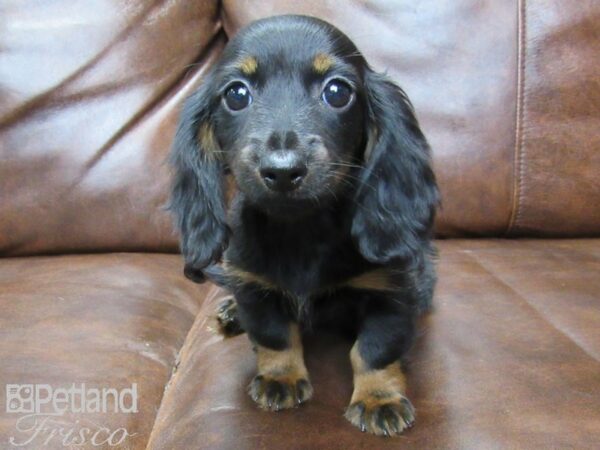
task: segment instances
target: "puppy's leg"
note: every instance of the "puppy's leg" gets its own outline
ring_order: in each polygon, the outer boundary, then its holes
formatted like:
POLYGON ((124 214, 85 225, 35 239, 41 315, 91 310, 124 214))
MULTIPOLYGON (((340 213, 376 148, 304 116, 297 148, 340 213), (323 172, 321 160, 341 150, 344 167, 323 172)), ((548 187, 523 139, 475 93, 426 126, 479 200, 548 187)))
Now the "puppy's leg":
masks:
POLYGON ((288 346, 282 350, 274 350, 260 345, 256 346, 258 373, 249 385, 249 393, 258 406, 264 409, 276 411, 297 406, 309 399, 312 395, 313 391, 303 359, 300 335, 297 324, 290 324, 288 338, 288 346))
POLYGON ((256 352, 258 373, 251 382, 248 388, 250 396, 263 409, 274 411, 298 406, 312 396, 313 391, 304 362, 301 338, 298 325, 292 322, 285 313, 278 295, 274 293, 261 293, 256 296, 246 293, 237 296, 238 300, 238 310, 242 324, 253 344, 256 352))
POLYGON ((405 429, 411 427, 414 421, 414 408, 406 396, 406 381, 401 367, 400 358, 409 347, 414 333, 414 316, 408 312, 404 314, 394 306, 386 305, 382 299, 376 308, 371 307, 367 308, 367 316, 363 319, 358 338, 353 347, 350 354, 353 370, 354 389, 350 404, 346 411, 345 416, 350 422, 362 430, 378 435, 391 436, 399 434, 405 429))

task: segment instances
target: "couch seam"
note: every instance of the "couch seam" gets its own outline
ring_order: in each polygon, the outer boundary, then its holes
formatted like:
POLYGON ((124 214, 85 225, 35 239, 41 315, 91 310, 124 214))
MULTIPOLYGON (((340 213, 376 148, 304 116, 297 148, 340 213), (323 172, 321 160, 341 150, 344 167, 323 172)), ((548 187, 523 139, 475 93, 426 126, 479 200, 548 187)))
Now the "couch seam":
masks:
MULTIPOLYGON (((187 354, 193 340, 193 336, 197 335, 197 331, 206 321, 206 316, 202 314, 201 308, 197 313, 192 324, 187 333, 179 350, 176 355, 175 362, 172 368, 171 375, 164 386, 163 393, 161 400, 156 410, 156 413, 146 445, 146 449, 148 450, 151 442, 155 433, 156 424, 167 393, 175 384, 179 373, 178 369, 187 354)), ((213 286, 213 288, 209 288, 208 292, 204 296, 204 301, 212 293, 217 286, 213 286)))
POLYGON ((511 213, 505 234, 510 235, 518 225, 522 216, 522 205, 524 188, 525 170, 525 161, 526 151, 524 143, 524 132, 523 132, 525 117, 525 74, 526 46, 526 37, 527 33, 526 22, 526 0, 517 0, 517 82, 515 124, 515 140, 513 156, 513 175, 512 204, 511 213))

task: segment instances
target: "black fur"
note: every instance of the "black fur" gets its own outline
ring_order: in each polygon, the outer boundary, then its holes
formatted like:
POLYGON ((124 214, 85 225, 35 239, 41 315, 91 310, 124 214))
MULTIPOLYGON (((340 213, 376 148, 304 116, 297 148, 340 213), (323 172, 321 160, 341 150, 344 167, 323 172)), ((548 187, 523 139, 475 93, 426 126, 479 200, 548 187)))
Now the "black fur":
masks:
POLYGON ((201 280, 204 274, 229 287, 236 296, 241 324, 255 343, 278 350, 286 346, 289 321, 317 325, 334 322, 358 335, 360 353, 369 366, 378 369, 402 357, 413 339, 417 314, 429 306, 435 281, 430 240, 439 195, 430 162, 429 149, 406 94, 384 76, 373 71, 351 41, 337 29, 317 19, 301 16, 281 16, 252 23, 233 39, 200 88, 185 104, 174 144, 172 161, 177 172, 172 195, 172 208, 176 216, 188 276, 201 280), (286 193, 271 192, 258 174, 258 165, 274 151, 296 152, 309 169, 299 189, 286 193), (331 77, 340 79, 352 87, 354 97, 347 107, 337 110, 325 104, 320 92, 331 77), (373 269, 386 269, 393 290, 344 288, 344 281, 373 269), (229 111, 222 96, 236 79, 245 82, 252 94, 252 104, 240 111, 229 111), (224 205, 223 173, 230 168, 238 191, 231 205, 224 205), (323 75, 312 66, 316 53, 331 55, 331 66, 323 75), (205 149, 198 136, 202 126, 214 132, 215 148, 205 149), (257 63, 255 74, 240 73, 239 62, 250 55, 257 63), (256 275, 255 282, 228 271, 228 267, 256 275), (225 271, 214 265, 226 259, 225 271))
POLYGON ((363 256, 370 261, 383 264, 393 261, 401 261, 408 264, 419 261, 423 255, 423 246, 430 237, 438 196, 433 172, 430 165, 428 146, 415 117, 411 104, 403 91, 383 76, 367 69, 365 81, 369 119, 378 136, 367 165, 360 175, 360 184, 356 193, 357 210, 352 223, 352 234, 363 256))
POLYGON ((185 275, 197 281, 203 281, 202 272, 197 268, 204 268, 219 260, 226 247, 230 230, 226 223, 226 210, 224 202, 224 188, 222 180, 222 165, 217 159, 208 156, 205 149, 200 147, 198 136, 199 124, 211 121, 212 96, 214 87, 209 78, 200 90, 195 93, 186 100, 175 137, 171 159, 176 175, 173 187, 170 207, 175 213, 177 227, 181 235, 181 246, 186 264, 185 275))

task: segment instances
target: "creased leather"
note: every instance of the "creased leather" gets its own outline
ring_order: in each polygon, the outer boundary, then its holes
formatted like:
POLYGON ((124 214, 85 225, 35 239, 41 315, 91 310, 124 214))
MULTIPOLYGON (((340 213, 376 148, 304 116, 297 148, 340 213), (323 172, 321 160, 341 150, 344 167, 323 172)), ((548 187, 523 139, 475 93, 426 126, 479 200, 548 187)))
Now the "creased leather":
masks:
POLYGON ((167 160, 181 102, 210 63, 222 48, 223 41, 216 2, 159 1, 37 2, 26 0, 1 4, 2 28, 0 35, 0 255, 11 255, 118 250, 177 251, 177 239, 165 206, 169 190, 170 176, 167 160))

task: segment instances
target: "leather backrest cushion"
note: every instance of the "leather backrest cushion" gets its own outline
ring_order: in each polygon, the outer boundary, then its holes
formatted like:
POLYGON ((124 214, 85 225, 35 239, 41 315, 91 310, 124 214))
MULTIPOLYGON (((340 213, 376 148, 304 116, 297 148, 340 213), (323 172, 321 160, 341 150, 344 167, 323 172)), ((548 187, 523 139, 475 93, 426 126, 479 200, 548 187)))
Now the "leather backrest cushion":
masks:
POLYGON ((568 6, 562 0, 523 0, 519 15, 521 32, 518 56, 520 60, 517 139, 515 158, 515 197, 510 232, 520 235, 600 235, 600 2, 593 0, 583 0, 568 6))
POLYGON ((0 4, 0 254, 21 254, 97 250, 177 250, 177 238, 173 232, 169 213, 165 211, 170 175, 165 159, 168 154, 181 100, 199 80, 205 68, 221 50, 225 38, 220 27, 217 1, 190 2, 186 0, 168 1, 139 0, 132 2, 113 0, 74 2, 66 0, 47 2, 22 0, 0 4))

